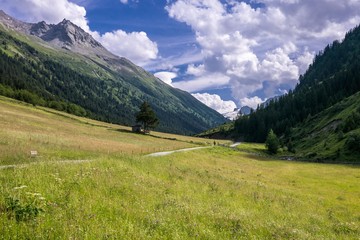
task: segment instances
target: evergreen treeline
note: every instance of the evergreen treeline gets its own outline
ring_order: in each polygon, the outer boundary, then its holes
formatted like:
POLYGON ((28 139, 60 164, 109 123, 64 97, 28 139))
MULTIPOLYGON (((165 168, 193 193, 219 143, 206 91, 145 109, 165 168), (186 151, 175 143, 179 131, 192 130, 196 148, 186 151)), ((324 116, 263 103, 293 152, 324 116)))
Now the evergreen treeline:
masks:
POLYGON ((299 78, 300 81, 294 90, 283 96, 270 102, 267 106, 259 106, 257 111, 247 116, 242 117, 235 121, 234 135, 243 137, 246 141, 264 142, 270 129, 273 129, 277 135, 285 135, 285 139, 291 135, 291 128, 323 110, 360 90, 360 26, 347 33, 343 43, 336 41, 329 45, 321 52, 317 55, 305 74, 299 78))

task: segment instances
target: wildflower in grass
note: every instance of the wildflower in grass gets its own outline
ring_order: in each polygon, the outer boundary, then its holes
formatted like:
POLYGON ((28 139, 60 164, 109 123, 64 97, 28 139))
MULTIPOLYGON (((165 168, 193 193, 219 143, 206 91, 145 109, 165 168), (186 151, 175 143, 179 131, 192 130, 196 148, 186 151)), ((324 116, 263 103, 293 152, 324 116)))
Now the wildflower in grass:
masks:
POLYGON ((26 192, 27 195, 30 195, 34 197, 39 197, 42 195, 40 193, 36 193, 35 191, 35 193, 31 192, 26 192))

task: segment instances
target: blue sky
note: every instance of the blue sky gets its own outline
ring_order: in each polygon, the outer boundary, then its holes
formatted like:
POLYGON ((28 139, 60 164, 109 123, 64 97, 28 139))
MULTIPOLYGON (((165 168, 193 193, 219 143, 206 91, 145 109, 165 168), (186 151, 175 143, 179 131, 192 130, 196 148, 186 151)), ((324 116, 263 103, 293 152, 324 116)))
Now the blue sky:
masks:
POLYGON ((249 0, 245 1, 237 0, 76 0, 0 0, 3 10, 15 17, 25 21, 34 22, 44 20, 49 23, 57 23, 65 17, 92 34, 95 38, 115 54, 126 57, 149 71, 170 85, 190 92, 201 101, 222 113, 230 111, 234 108, 247 105, 253 107, 271 97, 284 93, 296 85, 299 75, 303 73, 311 62, 315 54, 334 40, 341 40, 347 31, 360 23, 360 0, 331 1, 327 0, 249 0))

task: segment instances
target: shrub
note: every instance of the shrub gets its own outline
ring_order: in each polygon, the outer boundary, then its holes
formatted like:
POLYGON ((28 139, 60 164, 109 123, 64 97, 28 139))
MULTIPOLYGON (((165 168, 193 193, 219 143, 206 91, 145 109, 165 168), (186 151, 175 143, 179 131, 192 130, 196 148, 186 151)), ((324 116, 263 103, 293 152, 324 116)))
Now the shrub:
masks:
POLYGON ((32 219, 38 216, 40 212, 43 212, 43 209, 34 205, 30 203, 24 204, 21 203, 19 199, 11 198, 13 197, 10 197, 6 198, 6 210, 10 215, 11 216, 15 217, 16 221, 24 221, 32 219))
POLYGON ((276 154, 278 152, 280 143, 279 144, 279 140, 275 133, 274 133, 272 129, 269 132, 265 143, 266 145, 267 150, 272 154, 276 154))
POLYGON ((46 204, 45 198, 41 196, 41 193, 24 192, 23 189, 28 187, 23 185, 24 186, 16 187, 14 189, 14 193, 9 196, 5 198, 5 203, 4 208, 9 218, 14 218, 18 222, 23 221, 27 221, 35 219, 41 212, 44 212, 44 208, 46 204))
POLYGON ((19 199, 11 197, 7 197, 5 201, 6 203, 6 210, 10 217, 15 217, 16 221, 25 221, 33 219, 37 217, 40 213, 44 211, 41 207, 37 206, 36 206, 34 202, 24 203, 22 203, 19 199))

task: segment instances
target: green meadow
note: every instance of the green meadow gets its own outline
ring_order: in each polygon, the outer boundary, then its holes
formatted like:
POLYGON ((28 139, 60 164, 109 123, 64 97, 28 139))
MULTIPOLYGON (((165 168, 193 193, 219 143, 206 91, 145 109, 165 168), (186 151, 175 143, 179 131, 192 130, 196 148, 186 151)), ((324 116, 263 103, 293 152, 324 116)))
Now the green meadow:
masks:
MULTIPOLYGON (((82 118, 43 108, 39 108, 4 98, 0 98, 0 239, 7 239, 360 239, 360 170, 358 166, 308 163, 274 160, 253 154, 253 150, 263 151, 263 145, 239 145, 240 150, 249 150, 250 153, 219 146, 213 147, 213 140, 189 137, 153 132, 148 136, 131 133, 129 128, 82 118), (181 152, 159 157, 148 157, 148 153, 173 150, 200 146, 212 146, 209 148, 186 152, 181 152), (30 150, 38 150, 38 156, 30 157, 30 150)), ((217 141, 218 144, 231 144, 225 141, 217 141)))

